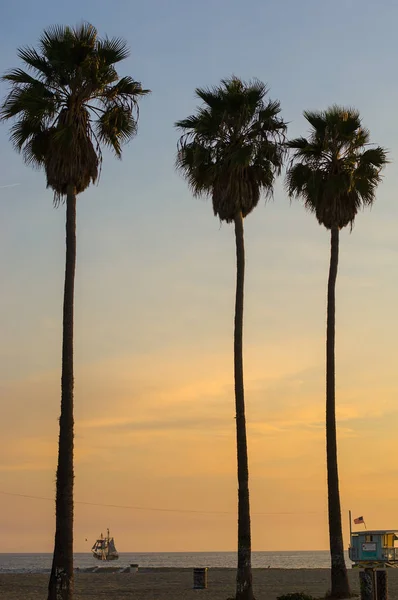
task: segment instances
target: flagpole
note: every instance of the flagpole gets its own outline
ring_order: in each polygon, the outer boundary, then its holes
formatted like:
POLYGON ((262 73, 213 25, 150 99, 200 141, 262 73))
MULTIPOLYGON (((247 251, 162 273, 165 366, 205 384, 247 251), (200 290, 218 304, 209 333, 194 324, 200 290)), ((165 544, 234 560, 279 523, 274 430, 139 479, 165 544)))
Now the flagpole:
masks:
POLYGON ((350 538, 350 542, 351 544, 352 528, 352 523, 351 514, 351 510, 349 510, 349 522, 350 538))
POLYGON ((352 525, 351 514, 351 510, 349 510, 349 525, 350 535, 349 546, 351 549, 352 539, 352 525))

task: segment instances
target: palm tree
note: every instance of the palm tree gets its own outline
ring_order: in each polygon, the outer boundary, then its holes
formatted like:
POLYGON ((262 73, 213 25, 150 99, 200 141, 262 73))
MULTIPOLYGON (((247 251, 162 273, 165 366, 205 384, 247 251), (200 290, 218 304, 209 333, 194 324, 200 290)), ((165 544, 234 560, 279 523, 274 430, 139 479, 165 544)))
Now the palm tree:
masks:
POLYGON ((294 151, 286 179, 286 186, 290 197, 296 197, 302 200, 306 209, 314 214, 320 224, 331 231, 331 250, 327 297, 326 374, 326 427, 329 530, 331 561, 331 597, 336 598, 348 598, 350 592, 344 556, 338 474, 335 402, 335 287, 338 267, 339 231, 348 224, 352 227, 358 211, 362 208, 373 204, 377 186, 381 180, 381 171, 387 161, 385 149, 378 147, 369 147, 369 131, 362 126, 359 111, 334 105, 325 111, 303 113, 311 128, 308 138, 301 137, 288 142, 288 147, 294 151))
POLYGON ((235 225, 237 270, 234 335, 234 363, 238 480, 238 561, 236 600, 253 600, 251 564, 251 540, 247 449, 242 350, 244 279, 245 261, 243 219, 257 206, 262 191, 268 196, 272 194, 275 176, 280 172, 283 161, 283 144, 286 125, 279 116, 280 102, 264 101, 268 91, 264 84, 258 81, 246 83, 235 77, 221 81, 221 86, 210 89, 196 89, 196 95, 203 103, 196 114, 176 123, 176 127, 183 131, 178 147, 177 164, 195 196, 212 196, 214 214, 221 220, 235 225))
POLYGON ((10 71, 2 78, 11 84, 11 89, 1 107, 0 118, 4 120, 14 120, 11 130, 11 140, 16 150, 21 152, 26 164, 46 170, 47 186, 53 190, 55 205, 66 202, 66 259, 64 292, 61 397, 58 460, 56 480, 56 528, 53 561, 48 592, 48 600, 71 600, 73 596, 73 456, 74 434, 73 397, 74 378, 73 371, 73 341, 74 289, 76 250, 76 197, 98 179, 102 160, 101 146, 108 146, 120 159, 122 144, 132 138, 137 131, 138 99, 149 92, 130 77, 119 77, 114 65, 130 55, 126 43, 120 39, 100 39, 95 28, 88 23, 75 28, 56 26, 44 31, 40 39, 38 50, 29 47, 19 49, 18 56, 25 64, 28 71, 18 68, 10 71))

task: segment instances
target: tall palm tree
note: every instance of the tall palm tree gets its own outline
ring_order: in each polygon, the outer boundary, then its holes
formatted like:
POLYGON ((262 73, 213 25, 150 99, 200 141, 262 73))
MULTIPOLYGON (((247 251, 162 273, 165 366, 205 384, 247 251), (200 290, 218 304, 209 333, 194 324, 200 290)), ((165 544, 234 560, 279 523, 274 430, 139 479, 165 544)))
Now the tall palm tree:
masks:
POLYGON ((251 564, 251 539, 246 428, 245 413, 242 346, 243 326, 244 275, 245 265, 243 220, 258 204, 262 191, 267 197, 272 193, 275 176, 280 172, 283 161, 283 144, 286 125, 279 116, 280 103, 265 100, 268 91, 265 85, 258 81, 246 83, 235 77, 221 81, 221 86, 210 89, 196 89, 196 96, 204 103, 194 115, 175 124, 182 131, 177 154, 177 166, 182 172, 195 196, 207 195, 212 197, 214 214, 227 223, 234 223, 235 229, 237 269, 234 336, 234 364, 238 479, 238 561, 236 600, 253 600, 251 564))
POLYGON ((344 555, 338 473, 335 405, 335 287, 338 267, 339 231, 348 224, 352 227, 358 211, 362 208, 373 204, 377 186, 381 180, 381 171, 387 161, 385 149, 378 147, 369 147, 370 132, 362 126, 359 111, 349 108, 333 106, 325 111, 313 112, 308 111, 303 114, 312 128, 308 138, 301 137, 288 142, 288 147, 294 151, 287 174, 286 183, 289 196, 300 198, 309 212, 314 213, 320 225, 325 226, 331 233, 331 250, 327 297, 326 374, 326 419, 328 506, 331 565, 331 594, 333 598, 347 598, 350 594, 344 555))
POLYGON ((107 146, 121 159, 121 145, 137 133, 138 99, 149 92, 130 77, 119 77, 115 65, 130 55, 126 43, 120 39, 100 39, 95 28, 88 23, 75 28, 56 26, 44 31, 40 39, 38 50, 28 47, 19 49, 18 55, 28 69, 15 68, 2 77, 11 84, 11 89, 0 109, 0 119, 14 121, 11 130, 11 140, 16 150, 21 152, 27 164, 45 170, 48 187, 54 190, 54 204, 66 203, 66 259, 64 292, 61 397, 61 409, 59 433, 58 463, 56 479, 56 528, 53 561, 48 592, 48 600, 71 600, 73 596, 73 458, 74 432, 73 401, 73 347, 74 289, 76 250, 76 197, 98 179, 102 160, 101 146, 107 146))

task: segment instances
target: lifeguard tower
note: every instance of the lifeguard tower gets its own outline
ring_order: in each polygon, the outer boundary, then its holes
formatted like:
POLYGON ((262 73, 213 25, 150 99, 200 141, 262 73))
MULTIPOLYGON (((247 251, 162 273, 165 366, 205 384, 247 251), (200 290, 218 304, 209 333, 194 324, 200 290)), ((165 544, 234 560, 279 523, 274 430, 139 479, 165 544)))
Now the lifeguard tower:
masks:
POLYGON ((396 548, 395 543, 398 539, 398 530, 365 530, 363 531, 351 532, 351 536, 349 551, 349 557, 353 563, 353 568, 370 569, 382 569, 390 567, 398 568, 398 545, 396 548))

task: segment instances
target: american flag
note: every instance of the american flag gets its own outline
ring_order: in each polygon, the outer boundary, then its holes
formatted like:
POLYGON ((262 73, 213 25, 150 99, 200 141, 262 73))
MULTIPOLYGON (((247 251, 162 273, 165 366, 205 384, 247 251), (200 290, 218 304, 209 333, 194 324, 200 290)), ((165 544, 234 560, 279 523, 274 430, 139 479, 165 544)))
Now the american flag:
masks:
POLYGON ((359 517, 354 519, 354 524, 364 524, 364 520, 363 516, 361 516, 359 517))

